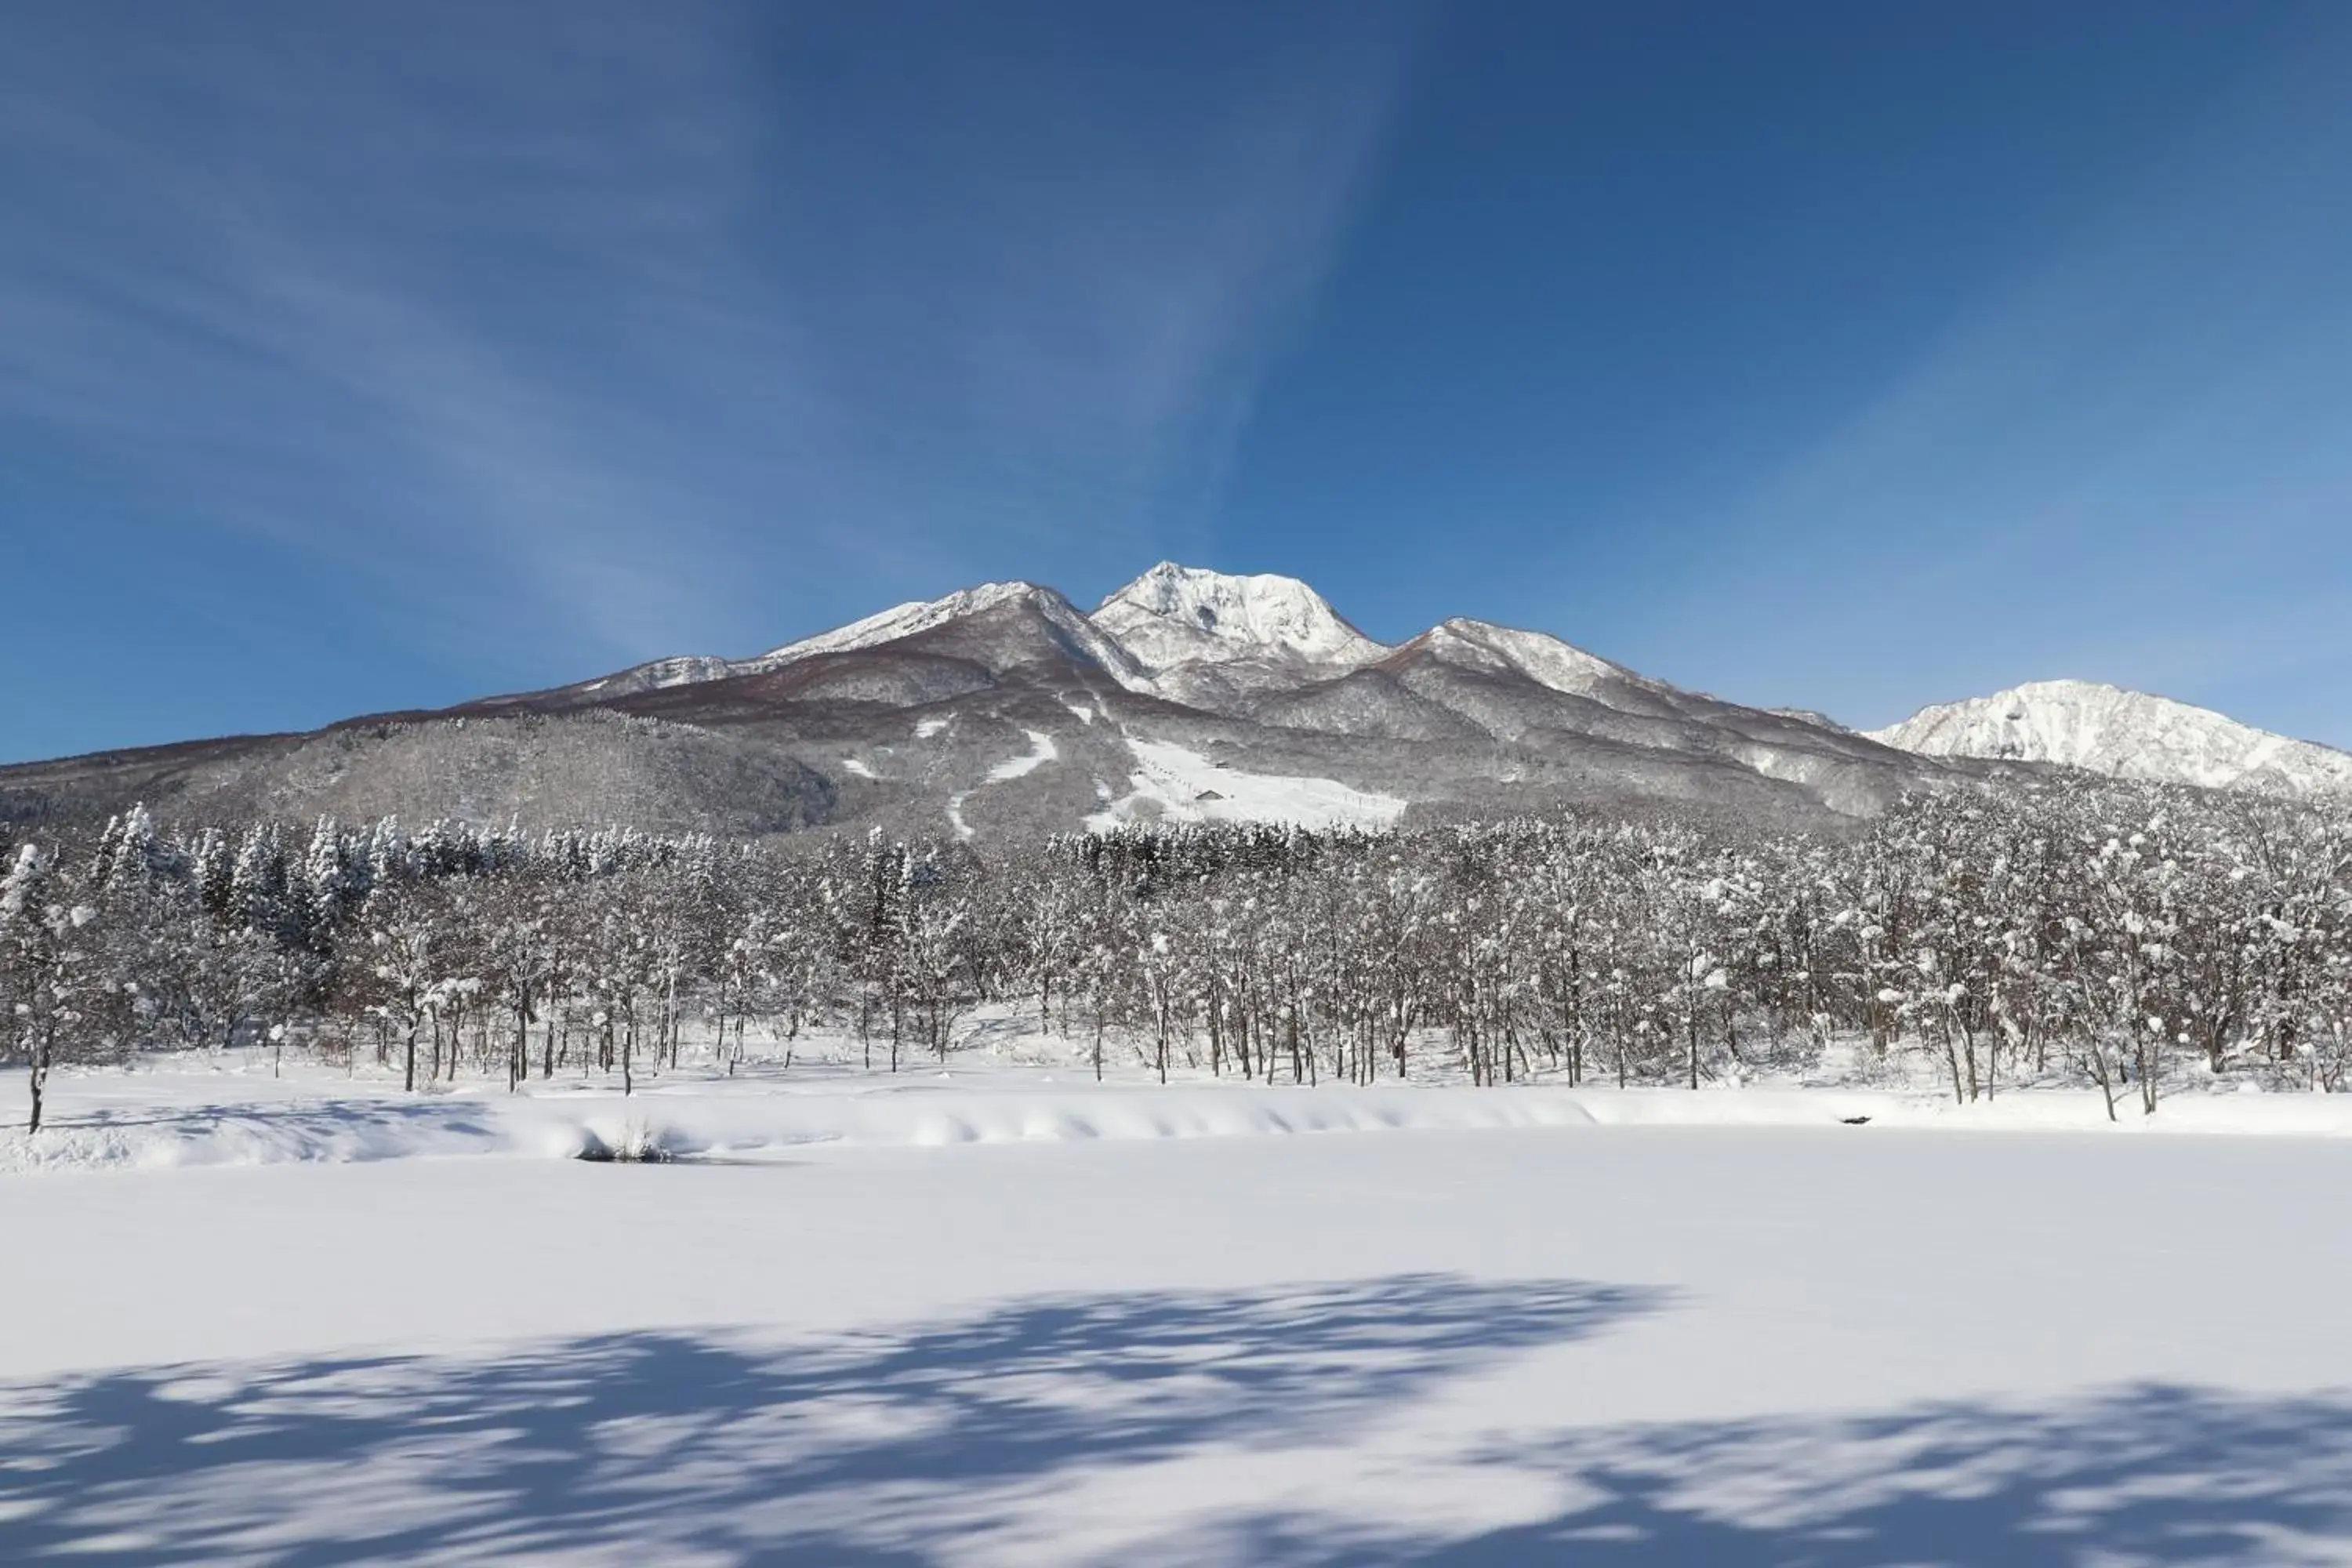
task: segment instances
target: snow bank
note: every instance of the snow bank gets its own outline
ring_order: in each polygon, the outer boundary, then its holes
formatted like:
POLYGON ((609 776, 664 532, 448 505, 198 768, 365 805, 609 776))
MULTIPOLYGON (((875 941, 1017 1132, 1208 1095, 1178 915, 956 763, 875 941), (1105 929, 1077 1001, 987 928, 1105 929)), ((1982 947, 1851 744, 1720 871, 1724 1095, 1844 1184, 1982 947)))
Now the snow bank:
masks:
POLYGON ((682 1156, 752 1157, 814 1143, 929 1147, 962 1144, 1253 1137, 1315 1133, 1580 1126, 1596 1121, 1579 1097, 1561 1090, 1503 1096, 1447 1089, 1273 1089, 1241 1086, 1003 1090, 957 1089, 949 1080, 930 1089, 903 1088, 857 1094, 818 1093, 719 1098, 686 1092, 647 1095, 616 1117, 610 1102, 577 1124, 559 1113, 553 1127, 578 1125, 608 1142, 633 1125, 650 1130, 661 1149, 682 1156))
POLYGON ((771 1082, 744 1088, 704 1082, 660 1085, 626 1099, 607 1090, 398 1100, 374 1093, 243 1105, 169 1103, 168 1091, 152 1107, 64 1115, 35 1138, 16 1128, 0 1133, 0 1172, 52 1169, 155 1169, 193 1166, 365 1162, 412 1157, 489 1156, 575 1158, 595 1149, 651 1148, 673 1158, 761 1158, 817 1144, 936 1148, 957 1144, 1236 1137, 1422 1129, 1465 1130, 1590 1124, 1594 1119, 1577 1096, 1558 1090, 1496 1095, 1454 1089, 1286 1089, 1244 1086, 972 1089, 946 1079, 900 1079, 882 1086, 830 1080, 803 1089, 771 1082))
POLYGON ((37 1135, 27 1135, 19 1122, 0 1134, 0 1173, 82 1169, 159 1169, 298 1163, 348 1163, 406 1158, 492 1153, 513 1151, 512 1116, 504 1108, 482 1101, 436 1099, 404 1101, 373 1099, 275 1103, 158 1105, 147 1113, 78 1114, 70 1102, 58 1107, 52 1122, 37 1135))
POLYGON ((0 1171, 175 1168, 461 1157, 575 1158, 596 1149, 650 1148, 676 1159, 781 1159, 814 1145, 887 1147, 1265 1137, 1318 1133, 1667 1127, 1852 1128, 1865 1137, 1890 1129, 2159 1136, 2179 1134, 2352 1137, 2352 1096, 2228 1094, 2168 1099, 2152 1119, 2126 1105, 2112 1125, 2096 1093, 2031 1090, 1967 1106, 1914 1092, 1776 1088, 1643 1089, 1396 1085, 1299 1087, 1247 1083, 1111 1084, 1003 1072, 658 1080, 627 1099, 605 1088, 545 1087, 510 1097, 496 1084, 411 1098, 384 1084, 316 1078, 290 1082, 215 1072, 97 1075, 60 1079, 57 1120, 36 1139, 14 1126, 0 1133, 0 1171))
POLYGON ((591 1115, 544 1106, 553 1116, 542 1142, 550 1152, 572 1152, 575 1128, 610 1144, 650 1131, 662 1150, 682 1156, 754 1157, 814 1143, 906 1146, 1279 1136, 1294 1134, 1661 1127, 1902 1128, 1967 1131, 2352 1136, 2352 1096, 2210 1096, 2168 1100, 2152 1119, 2126 1105, 2112 1124, 2096 1093, 2032 1093, 1968 1106, 1912 1094, 1784 1089, 1612 1089, 1210 1085, 1155 1087, 1037 1086, 1020 1089, 973 1089, 937 1079, 866 1091, 710 1096, 689 1085, 639 1097, 625 1107, 608 1099, 591 1115))

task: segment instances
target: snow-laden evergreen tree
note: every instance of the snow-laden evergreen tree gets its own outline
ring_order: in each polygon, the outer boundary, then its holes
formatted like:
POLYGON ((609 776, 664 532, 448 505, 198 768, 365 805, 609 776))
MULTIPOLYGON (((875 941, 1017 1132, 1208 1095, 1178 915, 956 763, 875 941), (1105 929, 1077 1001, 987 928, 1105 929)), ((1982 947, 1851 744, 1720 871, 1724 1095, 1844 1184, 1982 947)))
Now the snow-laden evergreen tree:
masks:
POLYGON ((44 1122, 48 1077, 59 1059, 84 1037, 77 1026, 88 1021, 88 973, 97 956, 94 906, 80 900, 85 888, 37 844, 21 845, 0 884, 0 988, 7 1002, 14 1040, 27 1067, 30 1101, 28 1132, 38 1133, 44 1122))

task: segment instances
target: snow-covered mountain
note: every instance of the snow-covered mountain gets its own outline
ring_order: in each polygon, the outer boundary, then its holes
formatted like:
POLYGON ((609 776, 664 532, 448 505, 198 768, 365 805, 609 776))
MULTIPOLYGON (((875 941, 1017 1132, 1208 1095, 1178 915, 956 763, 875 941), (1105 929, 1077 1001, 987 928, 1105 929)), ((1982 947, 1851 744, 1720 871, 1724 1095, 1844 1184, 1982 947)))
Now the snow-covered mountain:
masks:
POLYGON ((984 584, 932 600, 909 602, 744 659, 685 655, 654 661, 564 690, 599 700, 776 671, 810 658, 895 644, 1012 605, 1024 605, 1067 640, 1074 651, 1129 689, 1209 702, 1323 674, 1342 674, 1390 651, 1349 625, 1312 588, 1297 579, 1271 574, 1236 575, 1161 563, 1108 597, 1088 616, 1054 589, 1019 581, 984 584))
POLYGON ((2107 688, 2057 682, 1926 712, 1876 735, 1858 734, 1803 709, 1752 709, 1659 681, 1546 634, 1454 617, 1391 647, 1363 634, 1305 583, 1276 575, 1231 575, 1163 562, 1085 613, 1051 586, 995 582, 894 607, 745 658, 677 656, 559 689, 490 698, 443 711, 371 716, 304 735, 231 738, 0 770, 0 814, 39 816, 150 805, 225 816, 508 818, 759 833, 858 823, 920 835, 1235 819, 1385 824, 1412 810, 1454 816, 1538 808, 1559 803, 1681 807, 1822 825, 1871 815, 1900 795, 2057 762, 2135 777, 2285 790, 2352 789, 2352 757, 2236 726, 2219 715, 2107 688))
POLYGON ((2092 681, 2055 680, 2028 683, 1986 697, 1924 708, 1906 721, 1866 733, 1885 744, 1924 755, 2058 763, 2124 778, 2294 795, 2352 793, 2352 754, 2255 729, 2217 712, 2167 699, 2092 681))

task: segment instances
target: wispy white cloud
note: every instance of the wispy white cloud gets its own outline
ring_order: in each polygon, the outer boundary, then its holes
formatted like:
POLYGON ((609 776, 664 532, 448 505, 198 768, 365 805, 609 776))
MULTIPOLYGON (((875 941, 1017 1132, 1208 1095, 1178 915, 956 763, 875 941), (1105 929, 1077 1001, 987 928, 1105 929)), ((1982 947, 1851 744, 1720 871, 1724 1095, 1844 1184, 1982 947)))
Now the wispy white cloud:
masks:
POLYGON ((757 5, 582 4, 544 6, 284 6, 208 12, 78 6, 26 18, 0 62, 0 183, 17 218, 0 254, 0 437, 71 456, 90 486, 189 533, 226 529, 340 563, 412 634, 495 650, 510 640, 595 658, 782 640, 877 594, 1032 563, 1079 572, 1201 517, 1270 351, 1309 302, 1396 102, 1405 36, 1400 12, 1341 5, 1258 22, 1239 12, 1228 40, 1169 28, 1189 68, 1162 73, 1146 38, 1107 51, 1080 34, 1105 16, 879 8, 821 16, 757 5))
MULTIPOLYGON (((578 621, 591 644, 625 647, 668 617, 679 566, 709 555, 677 532, 674 413, 645 403, 664 282, 750 297, 725 230, 737 193, 749 187, 742 83, 708 33, 652 26, 625 9, 566 8, 577 24, 538 36, 515 11, 284 11, 225 28, 188 14, 99 31, 53 16, 47 47, 16 52, 7 139, 26 163, 8 181, 34 222, 0 272, 0 405, 13 422, 79 451, 95 474, 186 528, 233 527, 341 561, 440 636, 497 597, 578 621), (648 534, 688 548, 610 593, 615 552, 645 552, 648 534)), ((673 345, 709 370, 708 343, 673 345)))

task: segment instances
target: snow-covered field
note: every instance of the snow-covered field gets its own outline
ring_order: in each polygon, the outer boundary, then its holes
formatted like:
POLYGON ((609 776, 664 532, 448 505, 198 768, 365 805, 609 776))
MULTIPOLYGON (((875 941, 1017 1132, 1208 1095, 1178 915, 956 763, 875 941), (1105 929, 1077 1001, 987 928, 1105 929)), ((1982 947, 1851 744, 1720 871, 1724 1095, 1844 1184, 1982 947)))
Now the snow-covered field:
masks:
POLYGON ((2345 1242, 2352 1100, 2283 1095, 2184 1096, 2111 1129, 2095 1097, 2024 1092, 1962 1110, 1923 1093, 1756 1088, 1676 1091, 1155 1085, 995 1060, 871 1077, 836 1065, 661 1079, 635 1098, 567 1083, 509 1099, 501 1084, 410 1098, 372 1079, 239 1058, 58 1078, 53 1130, 0 1141, 0 1563, 602 1563, 2074 1564, 2352 1563, 2352 1259, 2345 1242), (590 1163, 561 1155, 650 1142, 685 1157, 660 1164, 590 1163))

